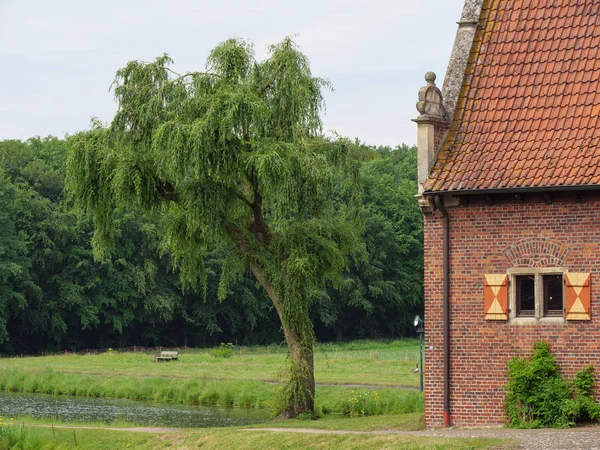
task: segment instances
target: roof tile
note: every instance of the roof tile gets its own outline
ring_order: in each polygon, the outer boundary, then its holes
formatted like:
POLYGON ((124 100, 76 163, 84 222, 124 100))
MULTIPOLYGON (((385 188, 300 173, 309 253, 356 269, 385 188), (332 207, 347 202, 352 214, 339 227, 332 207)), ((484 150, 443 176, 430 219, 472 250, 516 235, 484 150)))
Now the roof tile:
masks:
POLYGON ((505 2, 485 0, 479 24, 450 131, 440 150, 437 161, 425 185, 426 190, 436 191, 570 185, 581 183, 600 184, 600 13, 596 0, 539 0, 535 2, 520 0, 505 2))

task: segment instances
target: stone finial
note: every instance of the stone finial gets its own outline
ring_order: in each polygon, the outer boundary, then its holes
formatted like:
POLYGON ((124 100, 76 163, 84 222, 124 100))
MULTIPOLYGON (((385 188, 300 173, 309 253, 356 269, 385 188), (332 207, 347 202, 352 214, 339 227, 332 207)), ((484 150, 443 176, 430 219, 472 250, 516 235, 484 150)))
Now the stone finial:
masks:
POLYGON ((442 94, 435 84, 436 76, 434 72, 426 72, 425 79, 428 84, 420 89, 418 95, 418 100, 416 107, 420 114, 417 118, 412 120, 418 124, 417 131, 418 189, 417 199, 421 210, 424 214, 429 214, 433 212, 434 208, 432 198, 423 196, 424 190, 424 185, 437 155, 436 150, 442 134, 447 130, 448 124, 446 117, 446 112, 444 107, 442 94))
POLYGON ((443 103, 443 97, 441 92, 435 84, 436 76, 434 72, 426 72, 425 79, 428 84, 420 89, 418 95, 418 100, 416 107, 420 114, 416 121, 422 121, 426 120, 435 121, 445 121, 445 109, 443 103))

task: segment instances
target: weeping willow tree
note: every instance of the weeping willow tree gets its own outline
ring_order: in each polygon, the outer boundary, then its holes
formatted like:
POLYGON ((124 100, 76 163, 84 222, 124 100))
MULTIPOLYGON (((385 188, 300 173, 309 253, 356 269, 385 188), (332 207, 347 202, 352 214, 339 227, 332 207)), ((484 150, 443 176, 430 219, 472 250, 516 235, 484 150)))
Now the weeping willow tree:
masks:
POLYGON ((169 253, 186 286, 205 286, 207 276, 202 257, 217 246, 228 250, 220 279, 219 298, 226 298, 229 286, 249 269, 271 300, 279 316, 289 351, 289 380, 283 392, 281 419, 314 412, 313 328, 308 315, 309 303, 318 289, 339 281, 349 259, 360 253, 355 204, 357 168, 350 156, 351 142, 323 137, 320 113, 324 107, 322 89, 330 87, 327 81, 312 76, 308 60, 289 37, 270 47, 270 58, 257 63, 251 43, 231 39, 217 46, 207 58, 206 71, 179 74, 171 69, 172 60, 166 54, 151 62, 132 61, 117 72, 113 87, 119 109, 108 128, 94 123, 90 130, 72 136, 68 164, 68 186, 79 204, 93 215, 95 229, 93 244, 98 257, 105 257, 113 244, 117 228, 116 211, 132 207, 160 221, 163 249, 169 253), (332 198, 333 176, 343 170, 348 187, 343 202, 332 198))

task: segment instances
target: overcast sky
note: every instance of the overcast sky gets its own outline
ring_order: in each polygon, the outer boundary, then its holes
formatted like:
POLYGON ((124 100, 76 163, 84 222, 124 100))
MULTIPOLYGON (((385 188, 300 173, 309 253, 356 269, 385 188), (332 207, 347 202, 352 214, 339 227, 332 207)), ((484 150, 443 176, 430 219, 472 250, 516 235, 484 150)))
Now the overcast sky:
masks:
POLYGON ((288 35, 297 34, 296 41, 312 63, 313 75, 330 79, 336 92, 326 94, 327 110, 323 120, 325 129, 375 145, 414 144, 417 126, 409 120, 417 116, 415 105, 418 89, 424 84, 423 75, 428 70, 436 71, 440 87, 453 43, 464 0, 305 0, 301 1, 269 0, 171 0, 167 1, 89 0, 57 1, 0 0, 0 139, 20 139, 51 134, 59 137, 87 128, 92 116, 109 123, 117 107, 109 87, 116 71, 131 59, 150 60, 166 51, 175 61, 175 71, 203 70, 206 56, 215 45, 232 36, 254 41, 257 59, 262 60, 267 56, 266 46, 288 35))

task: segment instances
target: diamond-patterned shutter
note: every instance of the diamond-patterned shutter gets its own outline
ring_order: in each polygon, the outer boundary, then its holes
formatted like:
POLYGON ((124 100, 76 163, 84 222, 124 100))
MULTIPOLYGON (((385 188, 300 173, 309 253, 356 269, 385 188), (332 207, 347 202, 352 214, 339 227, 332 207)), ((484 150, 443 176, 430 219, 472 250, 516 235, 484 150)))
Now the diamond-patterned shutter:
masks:
POLYGON ((508 276, 505 274, 486 274, 484 283, 484 302, 485 320, 508 320, 508 276))
POLYGON ((591 302, 590 279, 590 273, 565 273, 564 279, 565 283, 565 312, 567 320, 591 320, 590 308, 591 302))

